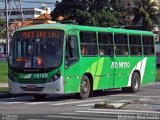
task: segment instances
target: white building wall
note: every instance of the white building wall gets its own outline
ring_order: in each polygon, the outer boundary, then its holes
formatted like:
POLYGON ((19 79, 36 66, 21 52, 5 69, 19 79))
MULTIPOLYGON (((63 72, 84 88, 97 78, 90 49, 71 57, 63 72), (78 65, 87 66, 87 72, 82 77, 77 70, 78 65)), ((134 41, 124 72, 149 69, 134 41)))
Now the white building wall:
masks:
MULTIPOLYGON (((41 15, 42 14, 46 13, 50 14, 51 12, 51 8, 24 8, 22 9, 23 11, 23 19, 32 19, 37 17, 41 15)), ((21 14, 17 15, 10 15, 9 18, 10 20, 17 19, 21 19, 21 14)), ((0 14, 0 18, 2 19, 6 19, 4 13, 5 11, 4 8, 0 14)), ((15 10, 8 10, 11 11, 15 12, 15 10)))

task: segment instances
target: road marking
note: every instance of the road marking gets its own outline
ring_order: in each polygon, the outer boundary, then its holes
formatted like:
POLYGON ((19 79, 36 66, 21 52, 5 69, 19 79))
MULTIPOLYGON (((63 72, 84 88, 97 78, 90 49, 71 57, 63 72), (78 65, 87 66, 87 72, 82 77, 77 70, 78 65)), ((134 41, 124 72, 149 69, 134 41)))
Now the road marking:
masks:
POLYGON ((47 119, 26 119, 29 120, 49 120, 47 119))
POLYGON ((87 104, 82 104, 76 106, 82 107, 86 107, 95 105, 95 103, 91 103, 87 104))
POLYGON ((14 104, 25 103, 23 102, 3 102, 0 104, 8 104, 6 105, 14 104))
POLYGON ((70 115, 65 115, 64 117, 61 113, 60 115, 48 115, 44 117, 56 119, 59 118, 64 119, 62 118, 66 119, 77 120, 106 120, 106 118, 98 118, 100 117, 96 118, 91 116, 81 116, 83 115, 79 116, 73 116, 73 114, 69 116, 70 115))
POLYGON ((140 113, 152 113, 150 114, 154 113, 152 114, 156 113, 160 114, 160 112, 152 111, 144 111, 130 110, 124 110, 110 109, 87 109, 90 111, 97 111, 95 112, 99 111, 97 112, 101 111, 112 112, 116 113, 115 112, 119 113, 117 112, 122 112, 123 114, 128 112, 129 113, 137 113, 135 114, 140 113))
POLYGON ((25 103, 28 105, 32 105, 43 104, 50 103, 48 102, 32 102, 30 103, 25 103))
MULTIPOLYGON (((78 110, 80 111, 76 111, 74 112, 81 113, 86 113, 99 114, 116 114, 118 113, 116 112, 111 111, 113 112, 110 111, 88 111, 90 110, 86 111, 85 110, 83 111, 78 110)), ((123 113, 121 112, 123 114, 132 114, 130 113, 123 113)), ((119 115, 121 113, 119 112, 118 112, 119 115)))
POLYGON ((81 101, 83 100, 79 101, 69 102, 58 103, 52 104, 50 105, 66 105, 70 104, 83 103, 90 102, 99 101, 103 101, 108 99, 97 99, 95 100, 85 100, 81 101))
POLYGON ((61 113, 59 114, 66 115, 78 115, 80 113, 75 113, 71 112, 73 113, 61 113))
POLYGON ((156 114, 156 113, 160 114, 160 112, 148 111, 127 111, 129 110, 125 111, 126 110, 122 111, 116 111, 118 110, 110 111, 97 111, 99 110, 95 111, 87 111, 83 110, 85 111, 76 111, 74 112, 81 113, 86 113, 99 114, 115 114, 113 115, 121 114, 125 114, 123 115, 130 114, 147 114, 145 113, 152 114, 156 114))
POLYGON ((129 97, 146 97, 153 98, 151 97, 158 98, 160 97, 160 96, 149 96, 137 95, 107 95, 109 96, 113 96, 122 97, 120 96, 129 97))

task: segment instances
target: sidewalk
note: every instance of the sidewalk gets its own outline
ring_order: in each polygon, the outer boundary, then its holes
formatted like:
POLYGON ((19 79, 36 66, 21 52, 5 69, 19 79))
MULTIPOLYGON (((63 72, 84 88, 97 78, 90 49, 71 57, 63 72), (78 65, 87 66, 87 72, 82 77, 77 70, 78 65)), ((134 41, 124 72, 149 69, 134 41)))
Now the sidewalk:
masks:
POLYGON ((0 98, 10 97, 8 96, 10 96, 9 91, 3 90, 3 88, 8 88, 8 83, 0 83, 0 98))
POLYGON ((0 88, 3 88, 8 87, 8 83, 0 83, 0 88))

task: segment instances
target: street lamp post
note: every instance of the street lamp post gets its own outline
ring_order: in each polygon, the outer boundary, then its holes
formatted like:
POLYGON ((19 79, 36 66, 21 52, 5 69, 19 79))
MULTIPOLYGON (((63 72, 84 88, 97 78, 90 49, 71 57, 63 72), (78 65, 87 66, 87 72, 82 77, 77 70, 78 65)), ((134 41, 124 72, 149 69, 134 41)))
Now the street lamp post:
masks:
POLYGON ((9 28, 9 24, 8 11, 8 0, 5 0, 5 4, 6 16, 6 52, 8 57, 9 53, 9 29, 8 26, 9 28))

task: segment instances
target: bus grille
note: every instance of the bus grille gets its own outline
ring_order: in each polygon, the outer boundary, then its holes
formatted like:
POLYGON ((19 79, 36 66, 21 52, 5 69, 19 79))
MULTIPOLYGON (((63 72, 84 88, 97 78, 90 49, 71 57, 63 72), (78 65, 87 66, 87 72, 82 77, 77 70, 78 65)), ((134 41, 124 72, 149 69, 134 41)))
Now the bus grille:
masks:
POLYGON ((33 88, 21 87, 23 90, 24 91, 42 91, 44 87, 39 87, 33 88))

